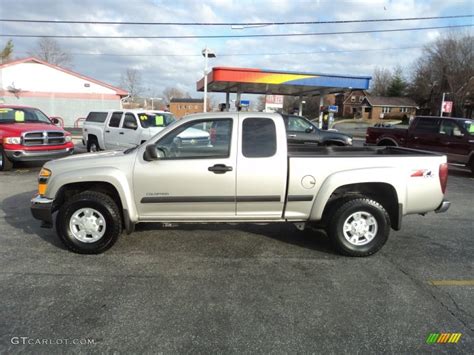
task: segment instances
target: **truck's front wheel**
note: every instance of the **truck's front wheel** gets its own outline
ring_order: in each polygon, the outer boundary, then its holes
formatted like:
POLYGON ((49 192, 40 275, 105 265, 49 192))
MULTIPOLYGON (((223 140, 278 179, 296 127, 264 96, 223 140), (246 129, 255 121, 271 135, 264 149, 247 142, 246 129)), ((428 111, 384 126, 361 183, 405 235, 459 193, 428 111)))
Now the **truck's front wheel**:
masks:
POLYGON ((368 256, 377 252, 386 242, 388 238, 390 230, 390 219, 388 214, 381 204, 368 198, 355 198, 344 203, 337 208, 331 218, 328 232, 331 239, 337 248, 342 254, 350 256, 368 256))
POLYGON ((120 212, 114 200, 109 196, 99 192, 87 191, 76 195, 67 201, 60 207, 56 221, 56 227, 58 235, 61 240, 68 249, 74 252, 84 254, 96 254, 104 252, 112 246, 117 240, 122 231, 122 220, 120 212))
POLYGON ((11 170, 13 166, 13 162, 10 160, 9 159, 5 153, 3 147, 0 146, 0 171, 7 171, 11 170))

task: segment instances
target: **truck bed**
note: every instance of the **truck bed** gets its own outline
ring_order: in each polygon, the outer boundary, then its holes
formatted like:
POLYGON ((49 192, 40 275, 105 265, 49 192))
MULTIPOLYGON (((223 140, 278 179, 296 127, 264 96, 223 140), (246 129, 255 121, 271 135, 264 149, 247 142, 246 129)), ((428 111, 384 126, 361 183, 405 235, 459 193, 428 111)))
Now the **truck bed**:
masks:
POLYGON ((406 155, 415 156, 438 155, 441 154, 412 149, 397 147, 330 147, 306 145, 288 145, 288 157, 322 157, 326 156, 331 157, 350 157, 391 156, 408 156, 406 155))

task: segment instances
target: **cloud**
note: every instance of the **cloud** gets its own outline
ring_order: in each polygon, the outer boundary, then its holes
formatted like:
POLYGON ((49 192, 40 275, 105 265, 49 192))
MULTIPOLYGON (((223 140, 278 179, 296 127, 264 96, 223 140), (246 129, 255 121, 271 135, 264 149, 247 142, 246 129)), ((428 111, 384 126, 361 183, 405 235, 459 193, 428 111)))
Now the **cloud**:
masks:
MULTIPOLYGON (((202 94, 195 92, 195 82, 202 77, 204 62, 200 51, 208 45, 218 56, 208 62, 212 66, 231 66, 265 68, 309 72, 322 72, 346 74, 371 74, 376 66, 392 68, 398 65, 408 68, 421 53, 421 49, 406 49, 379 51, 362 51, 367 49, 413 47, 420 47, 442 34, 443 30, 297 37, 212 39, 63 39, 57 40, 65 50, 73 54, 74 70, 107 82, 117 85, 123 72, 130 67, 141 71, 144 86, 151 93, 159 93, 166 87, 177 87, 197 97, 202 94), (261 55, 227 55, 233 53, 261 53, 261 55), (272 56, 267 53, 288 53, 272 56), (302 54, 308 52, 326 52, 322 53, 302 54)), ((84 0, 80 2, 48 0, 2 0, 1 9, 8 9, 9 16, 30 19, 42 19, 134 21, 225 22, 258 22, 365 19, 465 14, 472 12, 472 2, 465 0, 450 1, 440 0, 402 0, 346 1, 342 2, 326 1, 263 0, 258 2, 250 0, 169 1, 159 0, 147 0, 123 2, 114 0, 84 0)), ((0 23, 1 33, 36 34, 120 35, 203 35, 316 32, 351 31, 370 29, 413 27, 469 23, 469 18, 452 20, 414 21, 387 23, 372 23, 283 26, 272 26, 234 30, 227 26, 206 27, 180 26, 125 26, 0 23)), ((16 56, 23 57, 35 46, 36 38, 14 38, 16 56)))

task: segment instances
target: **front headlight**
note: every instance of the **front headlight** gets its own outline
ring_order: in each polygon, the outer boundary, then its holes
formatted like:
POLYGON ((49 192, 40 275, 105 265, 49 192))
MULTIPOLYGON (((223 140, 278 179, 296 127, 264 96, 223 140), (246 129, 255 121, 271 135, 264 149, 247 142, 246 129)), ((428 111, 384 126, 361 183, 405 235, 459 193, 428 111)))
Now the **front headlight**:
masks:
POLYGON ((7 144, 21 144, 21 137, 5 137, 3 140, 4 143, 7 144))
POLYGON ((348 138, 348 145, 353 145, 353 139, 352 138, 348 138))
POLYGON ((38 194, 40 195, 44 195, 46 191, 49 178, 51 175, 52 174, 50 170, 45 168, 42 168, 39 174, 38 181, 38 194))
POLYGON ((65 138, 65 142, 71 142, 72 140, 72 136, 70 135, 66 135, 65 138))

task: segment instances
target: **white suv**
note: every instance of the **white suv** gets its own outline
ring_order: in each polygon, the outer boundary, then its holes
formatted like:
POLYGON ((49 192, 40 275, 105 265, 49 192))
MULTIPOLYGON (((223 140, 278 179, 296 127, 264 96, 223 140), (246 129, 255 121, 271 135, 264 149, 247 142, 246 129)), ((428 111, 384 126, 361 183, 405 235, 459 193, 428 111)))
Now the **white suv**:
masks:
POLYGON ((159 132, 165 127, 176 121, 175 117, 169 112, 138 109, 139 110, 116 110, 94 111, 89 113, 84 123, 82 131, 83 137, 83 142, 89 152, 104 150, 114 150, 132 148, 144 142, 159 132))

